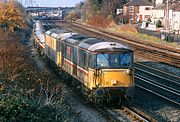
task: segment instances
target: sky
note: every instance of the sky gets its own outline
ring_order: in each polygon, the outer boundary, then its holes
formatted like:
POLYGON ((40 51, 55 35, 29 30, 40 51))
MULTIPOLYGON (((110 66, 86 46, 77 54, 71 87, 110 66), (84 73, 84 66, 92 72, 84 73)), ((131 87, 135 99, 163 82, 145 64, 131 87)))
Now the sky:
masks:
MULTIPOLYGON (((38 5, 42 7, 73 7, 78 3, 83 0, 33 0, 34 2, 33 1, 34 6, 37 6, 38 5)), ((28 0, 23 0, 21 1, 25 3, 22 4, 24 4, 26 3, 24 2, 28 0)))

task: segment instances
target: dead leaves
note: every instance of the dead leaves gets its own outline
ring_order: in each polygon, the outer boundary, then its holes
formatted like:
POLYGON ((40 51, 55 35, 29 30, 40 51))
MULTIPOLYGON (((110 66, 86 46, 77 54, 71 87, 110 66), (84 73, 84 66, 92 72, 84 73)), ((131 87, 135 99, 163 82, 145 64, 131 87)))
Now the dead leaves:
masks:
POLYGON ((0 6, 0 10, 1 8, 0 15, 0 25, 3 25, 5 29, 7 29, 12 32, 14 31, 14 28, 21 28, 25 25, 24 18, 25 15, 24 14, 23 8, 22 7, 18 2, 14 1, 7 1, 6 3, 2 3, 1 1, 0 6))

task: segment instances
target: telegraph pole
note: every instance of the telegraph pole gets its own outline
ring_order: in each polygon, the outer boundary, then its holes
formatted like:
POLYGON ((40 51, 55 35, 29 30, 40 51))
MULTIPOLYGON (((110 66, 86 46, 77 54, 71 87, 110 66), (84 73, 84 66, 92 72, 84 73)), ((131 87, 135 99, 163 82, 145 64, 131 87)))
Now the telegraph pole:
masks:
POLYGON ((167 9, 166 16, 166 32, 169 32, 169 0, 167 0, 167 4, 166 9, 167 9))

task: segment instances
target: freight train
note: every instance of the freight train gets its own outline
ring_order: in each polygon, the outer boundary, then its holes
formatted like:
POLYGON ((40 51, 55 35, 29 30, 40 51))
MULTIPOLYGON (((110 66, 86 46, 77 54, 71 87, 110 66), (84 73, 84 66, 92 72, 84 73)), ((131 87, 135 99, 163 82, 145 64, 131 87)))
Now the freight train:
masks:
POLYGON ((35 22, 33 29, 34 41, 35 39, 34 43, 35 41, 35 44, 40 52, 43 53, 44 52, 45 40, 45 30, 43 26, 43 23, 42 22, 38 20, 38 21, 35 22))
MULTIPOLYGON (((78 85, 85 92, 87 97, 91 100, 98 104, 109 103, 122 104, 122 101, 131 99, 133 97, 134 89, 134 70, 133 66, 134 56, 133 51, 127 47, 119 43, 97 38, 88 36, 81 34, 61 29, 51 29, 45 32, 44 47, 43 46, 44 55, 50 60, 56 64, 56 66, 62 69, 75 79, 77 79, 78 85)), ((36 32, 35 37, 36 44, 41 43, 36 37, 36 32)), ((73 79, 72 82, 76 82, 73 79)))

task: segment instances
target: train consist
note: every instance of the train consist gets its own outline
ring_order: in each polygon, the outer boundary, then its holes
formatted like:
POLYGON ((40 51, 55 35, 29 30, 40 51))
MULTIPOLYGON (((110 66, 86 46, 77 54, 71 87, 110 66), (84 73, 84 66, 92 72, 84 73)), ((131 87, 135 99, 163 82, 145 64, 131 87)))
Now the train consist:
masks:
MULTIPOLYGON (((70 75, 75 79, 70 82, 75 82, 76 87, 83 89, 83 90, 89 99, 101 104, 104 103, 112 103, 121 104, 124 99, 132 98, 134 89, 134 79, 133 62, 134 58, 133 55, 133 51, 127 47, 119 43, 91 37, 77 33, 71 32, 61 29, 52 29, 45 32, 45 36, 44 40, 43 49, 44 55, 50 60, 54 62, 58 67, 62 69, 70 75)), ((34 32, 35 40, 37 45, 41 45, 42 41, 37 38, 36 32, 34 32)), ((36 28, 33 29, 36 31, 36 28)))
POLYGON ((45 40, 45 30, 43 26, 43 23, 40 21, 36 21, 34 25, 33 31, 34 37, 35 41, 36 39, 35 44, 40 51, 43 52, 44 52, 45 40))

